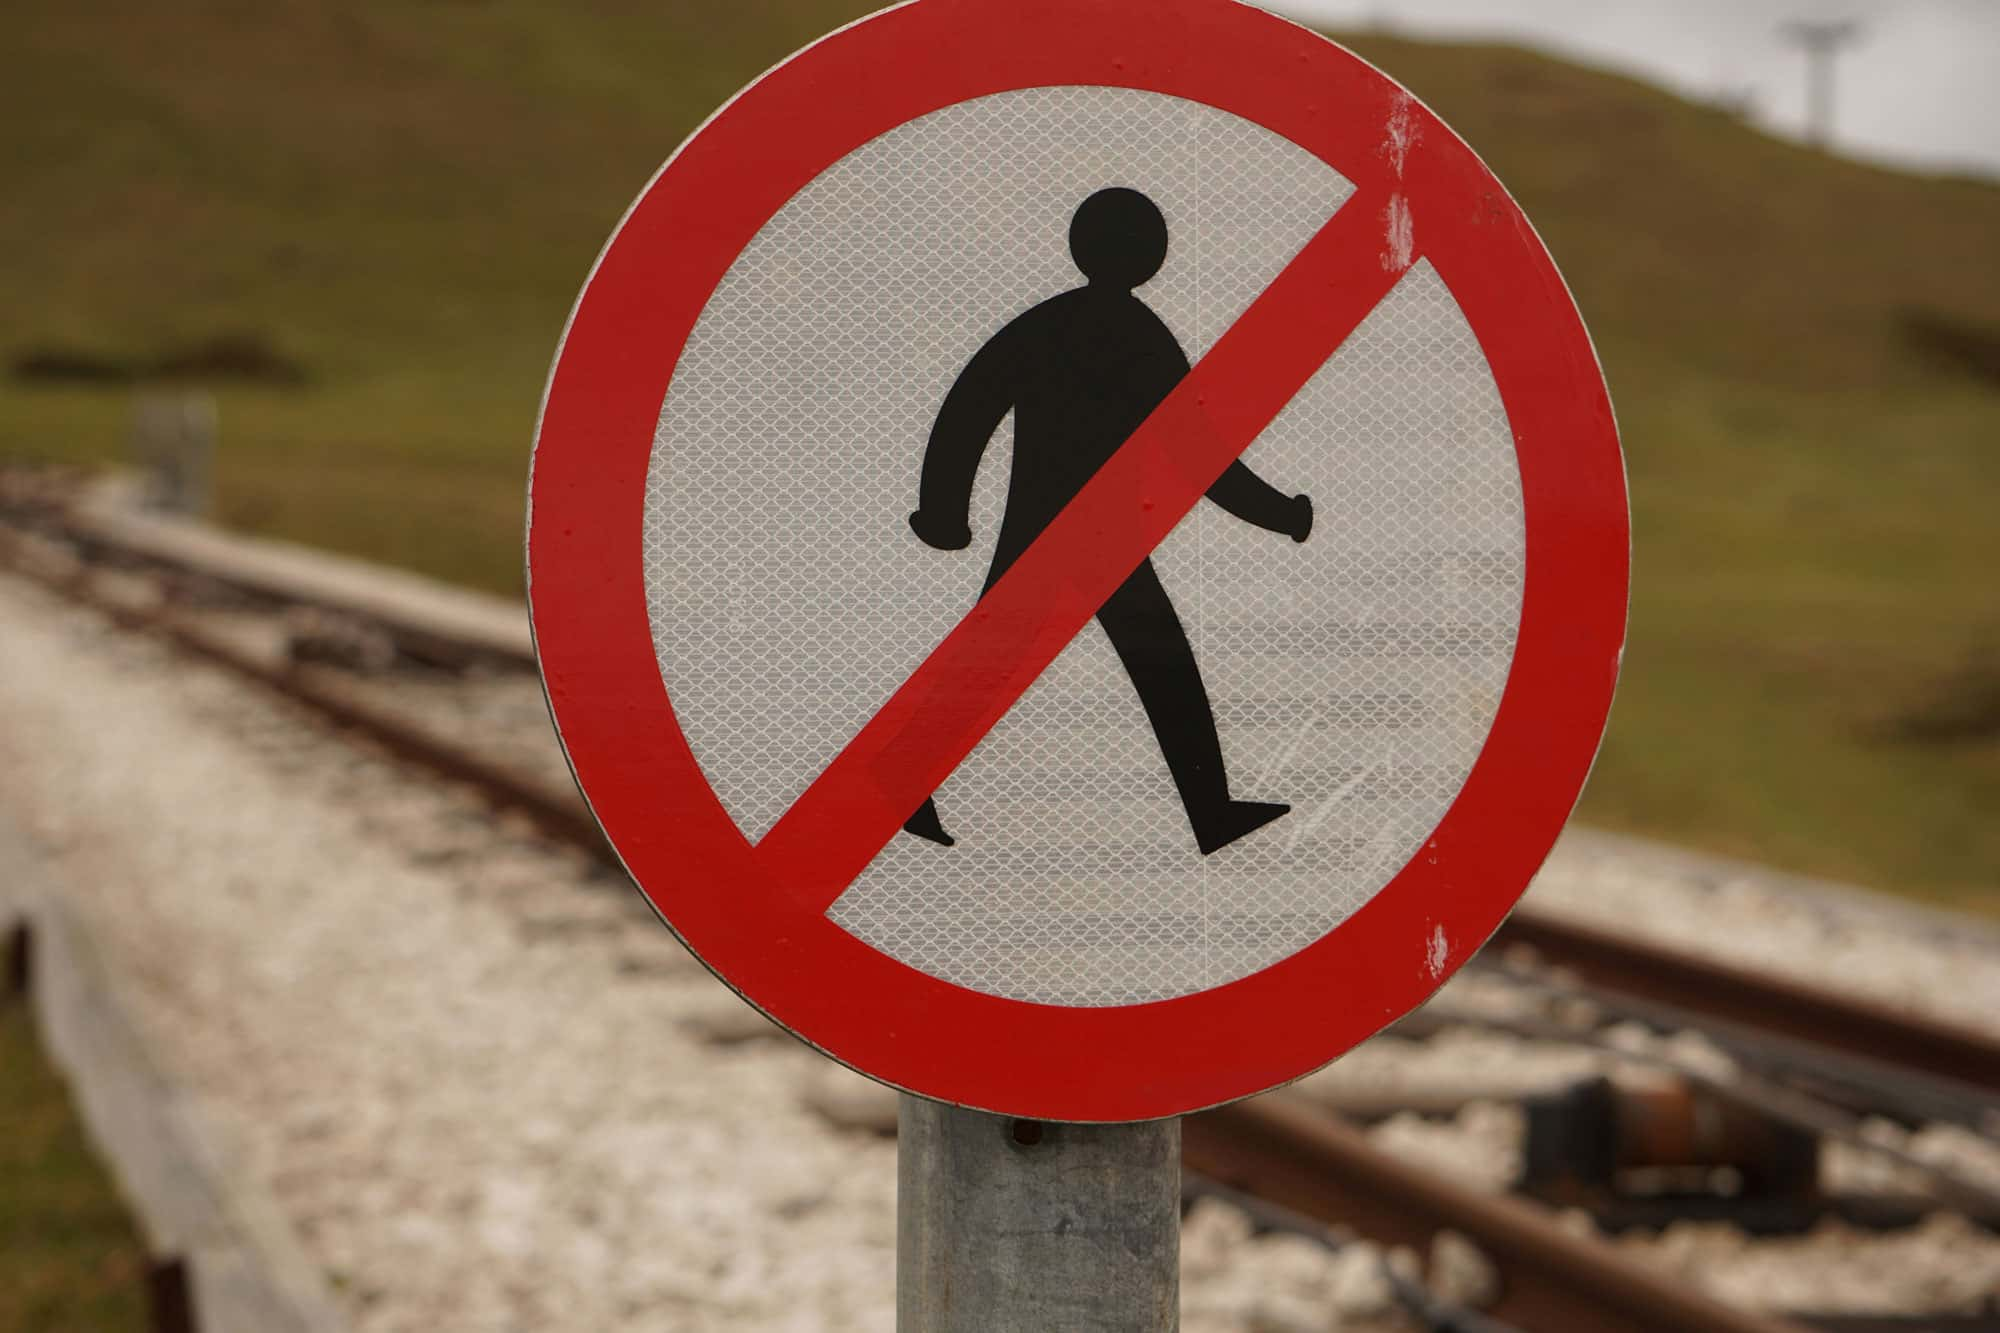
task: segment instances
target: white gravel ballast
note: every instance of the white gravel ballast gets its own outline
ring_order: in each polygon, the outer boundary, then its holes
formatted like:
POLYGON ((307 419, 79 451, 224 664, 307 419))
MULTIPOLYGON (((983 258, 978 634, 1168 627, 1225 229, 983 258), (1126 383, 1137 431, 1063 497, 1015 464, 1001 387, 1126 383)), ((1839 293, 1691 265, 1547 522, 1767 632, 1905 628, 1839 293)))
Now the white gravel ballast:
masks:
POLYGON ((463 798, 361 755, 276 703, 0 577, 0 800, 60 853, 65 879, 168 1070, 196 1090, 294 1226, 362 1330, 883 1329, 893 1323, 894 1144, 833 1131, 799 1103, 797 1084, 820 1059, 788 1040, 713 1047, 680 1022, 721 990, 624 890, 567 856, 504 840, 463 798), (445 837, 456 819, 489 826, 480 839, 445 837))
MULTIPOLYGON (((0 806, 56 854, 76 902, 169 1072, 198 1094, 360 1330, 886 1330, 894 1325, 895 1159, 875 1086, 839 1070, 751 1013, 690 959, 621 879, 487 811, 477 798, 377 757, 284 703, 0 575, 0 806)), ((1814 896, 1740 868, 1583 833, 1567 837, 1530 900, 1610 925, 1630 923, 1694 947, 1716 932, 1744 963, 1837 957, 1841 984, 1961 1019, 2000 1007, 2000 973, 1990 935, 1943 935, 1923 915, 1814 896)), ((1334 1254, 1295 1237, 1254 1237, 1236 1210, 1207 1199, 1189 1219, 1182 1260, 1187 1332, 1401 1327, 1372 1246, 1334 1254)), ((1719 1230, 1629 1243, 1728 1299, 1769 1306, 1793 1299, 1817 1260, 1856 1275, 1870 1239, 1818 1236, 1750 1254, 1719 1230)), ((526 682, 415 680, 406 695, 431 726, 554 774, 547 722, 526 682)), ((1374 1131, 1380 1145, 1497 1190, 1513 1176, 1520 1115, 1507 1105, 1473 1105, 1453 1121, 1395 1118, 1374 1131)), ((1384 1041, 1322 1083, 1418 1085, 1440 1061, 1461 1073, 1490 1046, 1495 1078, 1594 1070, 1602 1057, 1483 1040, 1482 1046, 1384 1041)), ((1994 1261, 1995 1244, 1944 1219, 1881 1253, 1907 1280, 1874 1275, 1839 1303, 1867 1307, 1949 1264, 1953 1291, 1915 1304, 1962 1305, 1962 1276, 1994 1261)), ((369 692, 405 689, 384 675, 369 692)))
MULTIPOLYGON (((0 804, 47 846, 167 1074, 194 1092, 252 1180, 272 1198, 356 1327, 369 1333, 506 1330, 539 1333, 888 1330, 894 1324, 895 1146, 876 1132, 880 1093, 759 1019, 688 956, 621 881, 492 817, 472 798, 368 755, 282 703, 0 575, 0 804)), ((1287 1236, 1255 1237, 1235 1210, 1210 1202, 1182 1266, 1185 1333, 1302 1327, 1404 1329, 1367 1246, 1338 1255, 1287 1236)))

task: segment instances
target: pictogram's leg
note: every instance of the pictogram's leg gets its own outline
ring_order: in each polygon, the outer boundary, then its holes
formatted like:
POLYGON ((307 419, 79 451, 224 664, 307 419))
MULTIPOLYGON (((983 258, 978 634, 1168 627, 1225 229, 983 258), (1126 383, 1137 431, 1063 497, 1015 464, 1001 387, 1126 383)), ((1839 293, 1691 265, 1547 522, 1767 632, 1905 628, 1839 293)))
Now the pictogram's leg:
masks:
POLYGON ((1141 564, 1097 614, 1135 687, 1153 728, 1203 855, 1216 851, 1288 812, 1290 805, 1231 800, 1212 708, 1184 629, 1149 559, 1141 564))
POLYGON ((904 831, 947 847, 955 846, 955 838, 945 831, 936 808, 935 797, 925 799, 922 806, 906 820, 903 826, 904 831))
MULTIPOLYGON (((1213 712, 1193 652, 1171 603, 1149 559, 1114 593, 1097 615, 1140 696, 1203 855, 1211 854, 1289 812, 1289 804, 1231 800, 1213 712)), ((943 827, 933 798, 928 798, 902 825, 905 832, 948 847, 956 841, 943 827)), ((989 584, 1005 570, 996 566, 989 584)))

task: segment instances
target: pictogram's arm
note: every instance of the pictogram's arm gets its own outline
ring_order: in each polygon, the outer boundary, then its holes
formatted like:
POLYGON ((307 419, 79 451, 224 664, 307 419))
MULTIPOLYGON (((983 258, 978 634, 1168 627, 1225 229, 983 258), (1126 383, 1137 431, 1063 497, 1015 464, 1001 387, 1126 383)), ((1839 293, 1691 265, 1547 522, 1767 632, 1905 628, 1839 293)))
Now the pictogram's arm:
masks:
POLYGON ((1257 475, 1239 459, 1233 461, 1206 493, 1207 498, 1241 520, 1270 531, 1291 536, 1296 543, 1305 541, 1312 527, 1313 513, 1311 502, 1305 495, 1286 496, 1257 475))
MULTIPOLYGON (((1304 542, 1312 527, 1312 505, 1305 495, 1287 496, 1257 475, 1240 458, 1233 461, 1206 493, 1207 498, 1238 519, 1269 531, 1291 536, 1295 542, 1304 542)), ((1184 351, 1162 322, 1157 326, 1164 343, 1163 356, 1169 356, 1178 365, 1172 381, 1177 384, 1187 373, 1189 368, 1184 351)))
POLYGON ((919 509, 910 516, 911 529, 927 544, 939 550, 958 550, 970 545, 969 508, 978 465, 994 431, 1015 403, 1019 376, 1013 324, 987 342, 960 373, 940 409, 930 435, 921 472, 919 509))

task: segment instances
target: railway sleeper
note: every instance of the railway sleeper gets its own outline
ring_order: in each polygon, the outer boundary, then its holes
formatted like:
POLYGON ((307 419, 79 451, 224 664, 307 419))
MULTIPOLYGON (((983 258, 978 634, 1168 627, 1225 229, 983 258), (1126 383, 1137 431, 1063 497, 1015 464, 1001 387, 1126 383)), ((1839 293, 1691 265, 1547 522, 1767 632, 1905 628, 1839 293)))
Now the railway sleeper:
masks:
POLYGON ((1809 1197, 1819 1192, 1819 1136, 1674 1077, 1594 1077, 1523 1101, 1526 1121, 1522 1185, 1534 1192, 1559 1195, 1565 1191, 1655 1194, 1674 1188, 1748 1198, 1809 1197))
MULTIPOLYGON (((1926 1196, 1828 1194, 1820 1186, 1821 1139, 1811 1131, 1682 1079, 1621 1076, 1590 1079, 1522 1101, 1526 1124, 1520 1192, 1552 1205, 1583 1207, 1605 1231, 1656 1230, 1679 1221, 1722 1221, 1755 1235, 1799 1234, 1831 1219, 1874 1231, 1914 1226, 1939 1209, 1939 1200, 1926 1196)), ((1976 1225, 2000 1231, 2000 1213, 1961 1209, 1976 1225)))

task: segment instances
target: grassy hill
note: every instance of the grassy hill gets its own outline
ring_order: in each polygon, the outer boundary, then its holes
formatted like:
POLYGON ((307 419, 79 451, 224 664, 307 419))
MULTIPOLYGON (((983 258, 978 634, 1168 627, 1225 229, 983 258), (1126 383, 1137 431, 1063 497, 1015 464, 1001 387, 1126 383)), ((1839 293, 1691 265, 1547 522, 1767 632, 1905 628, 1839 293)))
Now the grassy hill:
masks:
MULTIPOLYGON (((224 432, 219 504, 225 522, 359 551, 494 588, 515 588, 525 454, 548 357, 574 294, 610 227, 662 158, 708 111, 764 66, 857 11, 833 0, 585 0, 558 8, 522 0, 275 0, 271 3, 29 0, 0 51, 0 358, 72 376, 0 380, 0 456, 116 457, 125 446, 132 376, 163 365, 216 372, 224 432)), ((2000 901, 2000 449, 2000 186, 1885 172, 1769 139, 1727 116, 1635 82, 1510 48, 1431 45, 1350 33, 1350 44, 1416 91, 1477 147, 1534 219, 1572 284, 1602 351, 1626 438, 1636 519, 1634 624, 1622 696, 1582 813, 1597 822, 1956 902, 2000 901)))

